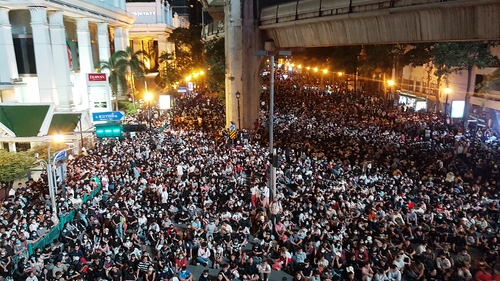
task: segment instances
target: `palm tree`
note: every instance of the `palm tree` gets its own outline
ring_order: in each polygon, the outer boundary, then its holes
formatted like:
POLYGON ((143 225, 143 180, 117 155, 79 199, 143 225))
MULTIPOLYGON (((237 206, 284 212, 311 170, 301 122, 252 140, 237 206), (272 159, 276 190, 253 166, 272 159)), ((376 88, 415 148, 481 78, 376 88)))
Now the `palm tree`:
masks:
POLYGON ((146 68, 139 56, 148 57, 147 52, 141 51, 133 53, 131 48, 127 47, 125 51, 121 50, 114 53, 113 54, 108 61, 99 61, 99 67, 100 71, 107 69, 110 72, 109 79, 111 90, 113 96, 123 95, 124 89, 131 89, 131 96, 135 104, 135 96, 134 92, 135 86, 135 79, 142 81, 144 81, 146 68), (129 84, 127 78, 128 74, 131 76, 129 84))
MULTIPOLYGON (((126 52, 122 51, 117 51, 110 57, 108 61, 99 61, 99 72, 105 70, 109 70, 109 82, 111 90, 112 96, 117 97, 120 91, 127 88, 126 72, 127 66, 127 60, 124 59, 128 57, 127 56, 126 52)), ((115 109, 117 109, 117 104, 114 105, 115 109)), ((116 103, 118 101, 115 99, 116 103)))
POLYGON ((158 59, 160 64, 159 69, 160 70, 158 76, 162 81, 161 81, 164 88, 169 89, 175 82, 179 80, 180 76, 173 62, 172 62, 175 58, 174 54, 173 53, 163 52, 159 57, 158 59))

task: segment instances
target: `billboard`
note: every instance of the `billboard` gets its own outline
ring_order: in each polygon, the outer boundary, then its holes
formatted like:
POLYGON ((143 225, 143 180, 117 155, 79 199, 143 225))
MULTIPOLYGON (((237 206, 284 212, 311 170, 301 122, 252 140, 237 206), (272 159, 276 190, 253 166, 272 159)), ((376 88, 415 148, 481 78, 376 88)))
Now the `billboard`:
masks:
POLYGON ((465 105, 465 101, 452 101, 451 109, 451 113, 450 117, 453 118, 463 118, 463 116, 465 105))
POLYGON ((171 99, 170 95, 159 95, 159 109, 161 110, 170 109, 171 107, 171 99))
POLYGON ((87 79, 88 106, 91 113, 98 112, 104 112, 112 110, 111 105, 111 95, 110 90, 107 73, 87 73, 86 77, 87 79))

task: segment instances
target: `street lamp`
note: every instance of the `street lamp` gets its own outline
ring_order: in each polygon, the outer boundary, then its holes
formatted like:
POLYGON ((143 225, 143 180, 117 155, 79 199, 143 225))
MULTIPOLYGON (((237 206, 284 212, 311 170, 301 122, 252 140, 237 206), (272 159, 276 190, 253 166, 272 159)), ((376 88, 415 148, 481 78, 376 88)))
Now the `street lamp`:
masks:
MULTIPOLYGON (((57 215, 57 210, 55 198, 56 189, 55 168, 54 170, 52 166, 53 164, 51 158, 51 148, 53 143, 60 143, 64 142, 65 139, 63 135, 54 135, 50 141, 48 148, 48 154, 46 166, 47 168, 48 180, 49 190, 49 194, 51 198, 52 212, 55 215, 57 215)), ((64 179, 64 174, 63 176, 63 181, 64 179)), ((63 190, 63 194, 65 193, 63 190)))
POLYGON ((151 109, 150 102, 153 98, 152 94, 148 92, 146 92, 145 95, 145 101, 147 101, 148 109, 148 122, 150 129, 151 127, 151 109))
POLYGON ((235 95, 237 99, 237 103, 238 117, 238 129, 241 129, 241 125, 240 110, 240 100, 241 94, 238 90, 235 94, 235 95))
POLYGON ((447 86, 444 90, 445 95, 446 93, 445 103, 444 112, 443 116, 445 124, 446 124, 447 112, 448 102, 449 94, 453 93, 452 92, 452 90, 448 87, 447 86))
MULTIPOLYGON (((270 93, 269 116, 269 154, 275 156, 274 141, 274 81, 274 73, 275 61, 274 63, 275 54, 279 55, 290 56, 292 51, 280 51, 276 52, 260 51, 255 51, 253 56, 270 56, 271 62, 270 69, 271 71, 270 76, 270 93)), ((276 171, 276 166, 275 168, 272 160, 270 165, 271 169, 269 180, 269 185, 272 192, 272 198, 276 198, 276 175, 275 177, 276 171)), ((309 67, 306 69, 310 69, 309 67)))
POLYGON ((393 80, 387 80, 386 83, 388 87, 389 85, 389 90, 391 91, 390 95, 388 92, 387 94, 387 88, 385 91, 387 95, 387 98, 392 98, 392 88, 395 84, 393 80))

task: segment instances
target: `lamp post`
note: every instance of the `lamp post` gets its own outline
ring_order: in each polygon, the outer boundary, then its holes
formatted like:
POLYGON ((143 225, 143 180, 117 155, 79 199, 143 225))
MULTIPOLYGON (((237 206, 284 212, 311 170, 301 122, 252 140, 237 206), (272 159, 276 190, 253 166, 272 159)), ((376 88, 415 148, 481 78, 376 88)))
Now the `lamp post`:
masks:
POLYGON ((152 99, 153 98, 151 93, 147 92, 145 94, 145 100, 147 101, 148 113, 148 124, 151 130, 151 108, 150 103, 152 99))
POLYGON ((388 80, 387 82, 387 86, 389 86, 390 94, 388 94, 388 98, 391 98, 392 100, 392 89, 395 84, 393 80, 388 80))
MULTIPOLYGON (((273 133, 274 127, 274 71, 275 63, 274 59, 277 52, 277 55, 283 55, 287 56, 291 55, 291 51, 280 51, 276 52, 260 51, 255 51, 253 56, 270 56, 271 63, 270 68, 271 72, 270 83, 270 93, 269 116, 269 154, 274 156, 275 152, 273 144, 274 140, 273 137, 274 131, 273 133)), ((273 199, 276 195, 276 183, 275 178, 276 168, 273 164, 272 160, 270 165, 271 169, 269 180, 269 184, 272 194, 273 199)))
POLYGON ((51 148, 53 143, 56 142, 56 143, 60 143, 64 142, 64 136, 60 135, 55 135, 51 141, 50 142, 48 148, 48 153, 47 162, 46 164, 48 177, 49 193, 51 200, 52 209, 52 213, 57 216, 57 209, 55 199, 56 188, 55 169, 54 170, 52 166, 53 164, 51 158, 51 148))
POLYGON ((241 125, 240 110, 240 100, 241 94, 238 90, 235 94, 235 95, 237 99, 237 103, 238 117, 238 129, 242 130, 241 129, 241 125))
POLYGON ((446 124, 447 118, 447 112, 448 102, 449 94, 453 91, 448 87, 444 89, 444 93, 446 94, 445 103, 444 111, 443 116, 444 123, 446 124))

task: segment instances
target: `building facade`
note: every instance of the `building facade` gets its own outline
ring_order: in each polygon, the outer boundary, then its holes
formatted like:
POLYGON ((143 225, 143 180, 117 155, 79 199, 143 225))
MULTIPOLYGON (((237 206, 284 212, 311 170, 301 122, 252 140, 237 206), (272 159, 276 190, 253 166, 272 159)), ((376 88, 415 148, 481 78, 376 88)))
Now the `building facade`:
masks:
MULTIPOLYGON (((71 131, 75 129, 76 123, 80 123, 80 128, 84 130, 92 127, 89 108, 93 106, 92 96, 87 87, 88 74, 95 72, 95 68, 99 61, 107 61, 115 50, 125 50, 129 43, 128 32, 135 20, 135 16, 127 12, 125 0, 5 0, 0 3, 0 76, 0 101, 3 108, 0 120, 0 141, 3 148, 7 142, 10 151, 16 151, 16 146, 11 143, 43 141, 48 132, 48 125, 33 129, 26 133, 24 126, 16 126, 16 117, 12 115, 24 110, 23 116, 31 116, 35 119, 43 118, 43 124, 53 124, 55 113, 73 112, 71 128, 64 126, 58 122, 54 123, 54 127, 71 131), (53 105, 47 109, 39 104, 53 105), (35 111, 40 111, 39 115, 31 115, 35 111)), ((110 97, 103 97, 96 103, 101 111, 111 109, 110 97)))

